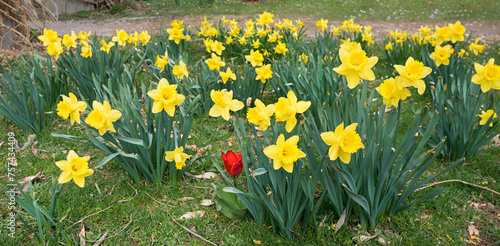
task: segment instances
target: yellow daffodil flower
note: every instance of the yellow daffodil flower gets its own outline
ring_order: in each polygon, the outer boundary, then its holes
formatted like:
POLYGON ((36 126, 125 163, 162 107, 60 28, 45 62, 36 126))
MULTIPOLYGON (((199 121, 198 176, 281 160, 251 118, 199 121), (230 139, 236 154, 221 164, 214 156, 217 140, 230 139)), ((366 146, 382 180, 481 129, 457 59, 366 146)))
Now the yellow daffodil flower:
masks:
POLYGON ((126 46, 126 43, 129 38, 127 32, 125 32, 122 28, 120 31, 116 30, 116 37, 115 35, 112 39, 113 42, 118 43, 118 45, 122 46, 126 46))
POLYGON ((424 92, 426 87, 425 83, 422 79, 424 78, 432 72, 432 69, 429 67, 425 67, 423 63, 415 60, 411 56, 406 60, 405 66, 399 65, 394 65, 395 69, 396 69, 403 79, 401 84, 398 86, 405 87, 409 87, 409 86, 417 88, 420 95, 424 92))
POLYGON ((169 162, 175 161, 177 171, 178 170, 182 170, 182 168, 186 165, 185 161, 192 156, 189 155, 184 153, 183 154, 184 148, 182 146, 177 148, 173 151, 166 151, 165 154, 165 160, 169 162))
POLYGON ((212 53, 210 59, 208 59, 205 61, 207 65, 208 65, 210 70, 215 70, 219 71, 220 69, 220 67, 224 67, 225 66, 225 62, 220 59, 222 58, 216 55, 217 54, 212 53))
POLYGON ((70 121, 72 124, 76 121, 79 125, 80 123, 80 112, 86 109, 87 105, 84 101, 79 101, 73 93, 69 93, 69 97, 68 97, 64 95, 62 97, 62 101, 58 103, 57 108, 57 115, 65 119, 69 119, 67 118, 70 117, 70 121))
POLYGON ((172 72, 179 80, 182 80, 184 76, 185 77, 188 78, 189 74, 187 70, 186 64, 182 61, 181 62, 180 60, 179 65, 174 66, 172 72))
POLYGON ((105 52, 109 54, 111 47, 112 47, 116 44, 115 43, 111 41, 112 42, 106 43, 104 39, 102 40, 101 41, 102 46, 100 50, 105 52))
POLYGON ((92 47, 85 41, 81 41, 81 45, 82 43, 83 45, 81 48, 81 56, 85 58, 92 57, 93 53, 92 52, 92 47))
POLYGON ((411 95, 410 91, 405 87, 400 86, 401 80, 403 80, 401 76, 395 78, 397 79, 391 78, 387 79, 382 82, 376 89, 383 98, 383 101, 387 108, 393 106, 397 108, 400 100, 404 100, 411 95))
MULTIPOLYGON (((491 109, 486 111, 481 111, 481 114, 476 115, 479 116, 481 118, 480 125, 485 125, 488 121, 488 120, 497 118, 497 114, 492 110, 491 109)), ((493 122, 491 121, 489 125, 491 127, 493 126, 493 122)))
POLYGON ((182 95, 177 93, 177 84, 170 85, 166 79, 162 78, 159 82, 157 88, 147 92, 147 95, 153 99, 154 101, 152 109, 152 113, 158 113, 165 110, 169 116, 173 117, 175 113, 175 106, 183 102, 186 98, 182 95))
POLYGON ((282 97, 278 99, 278 101, 275 105, 275 111, 276 121, 286 121, 286 127, 287 132, 291 132, 294 128, 297 122, 296 114, 300 114, 306 111, 310 106, 312 102, 306 101, 297 101, 297 98, 293 91, 289 91, 287 94, 287 98, 282 97))
POLYGON ((260 80, 264 83, 267 81, 265 80, 272 78, 272 75, 271 64, 270 64, 259 67, 255 70, 257 74, 255 80, 260 80))
POLYGON ((56 32, 52 30, 48 30, 44 28, 43 35, 38 36, 38 39, 43 42, 43 45, 48 47, 50 44, 58 42, 62 39, 60 37, 59 39, 57 32, 56 32))
POLYGON ((70 150, 67 157, 67 160, 57 161, 56 164, 63 172, 59 177, 58 180, 59 183, 66 183, 72 180, 80 187, 83 188, 85 184, 85 179, 83 178, 90 176, 95 172, 93 170, 88 168, 88 161, 90 158, 89 156, 79 157, 74 150, 70 150))
POLYGON ((349 89, 354 89, 360 81, 360 79, 365 79, 371 81, 375 80, 375 75, 371 69, 378 61, 378 57, 374 56, 369 58, 366 56, 366 52, 360 49, 353 50, 349 53, 341 48, 339 54, 341 61, 341 66, 332 69, 339 74, 346 76, 347 81, 349 89))
POLYGON ((356 153, 360 148, 364 148, 359 135, 356 131, 357 123, 354 123, 348 126, 344 130, 344 124, 343 122, 338 126, 336 127, 335 132, 326 132, 321 134, 321 138, 326 144, 331 146, 329 150, 329 154, 330 160, 335 161, 339 156, 341 161, 347 164, 350 162, 352 153, 356 153))
POLYGON ((168 66, 168 53, 166 50, 164 56, 157 55, 156 61, 155 64, 156 67, 161 68, 160 73, 163 72, 164 69, 167 64, 168 66))
POLYGON ((282 168, 289 173, 292 173, 294 164, 298 159, 306 157, 306 154, 299 149, 297 145, 300 138, 297 135, 293 136, 286 140, 283 134, 280 134, 276 142, 276 145, 271 145, 267 147, 263 151, 265 155, 273 160, 273 168, 276 170, 282 168))
POLYGON ((250 62, 253 67, 258 66, 262 66, 263 62, 264 59, 262 54, 257 50, 258 51, 251 50, 250 55, 246 55, 245 58, 246 60, 250 62))
POLYGON ((221 77, 223 83, 225 84, 228 80, 228 79, 232 79, 234 82, 236 79, 236 74, 232 72, 230 68, 228 67, 226 71, 227 72, 220 71, 219 74, 221 77))
POLYGON ((108 101, 106 101, 102 104, 96 101, 93 101, 93 110, 87 117, 85 123, 98 130, 100 135, 104 135, 108 129, 112 132, 116 132, 112 123, 116 121, 121 117, 122 113, 117 110, 112 110, 110 105, 108 101))
POLYGON ((233 91, 227 91, 224 89, 220 91, 211 90, 211 98, 214 103, 208 114, 212 117, 218 117, 220 116, 227 121, 230 117, 229 110, 235 112, 243 108, 244 104, 236 99, 232 99, 233 95, 233 91))
POLYGON ((453 55, 454 49, 449 45, 447 45, 443 47, 442 47, 438 45, 435 46, 435 50, 434 52, 430 54, 430 58, 434 60, 436 64, 437 68, 438 67, 442 64, 447 65, 449 65, 449 59, 451 55, 452 53, 453 55))
POLYGON ((275 109, 275 105, 271 104, 266 106, 264 104, 261 100, 257 99, 256 98, 255 105, 257 107, 251 108, 249 109, 247 113, 247 118, 249 122, 253 124, 258 126, 261 131, 265 131, 270 125, 271 123, 270 118, 274 113, 275 109))
POLYGON ((474 63, 476 73, 471 79, 473 83, 481 85, 481 89, 483 93, 487 92, 492 88, 496 90, 500 90, 500 66, 493 63, 496 61, 492 57, 484 67, 478 63, 474 63))

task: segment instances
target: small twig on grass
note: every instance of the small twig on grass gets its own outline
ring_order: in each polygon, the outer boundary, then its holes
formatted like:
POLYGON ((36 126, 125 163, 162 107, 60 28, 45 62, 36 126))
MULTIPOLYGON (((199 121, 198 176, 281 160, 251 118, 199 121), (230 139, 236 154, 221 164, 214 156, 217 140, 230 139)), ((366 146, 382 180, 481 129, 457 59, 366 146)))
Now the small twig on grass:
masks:
POLYGON ((79 223, 80 223, 86 219, 90 217, 100 213, 104 211, 109 209, 115 205, 112 205, 95 213, 88 215, 74 223, 70 226, 65 229, 68 229, 79 223))
MULTIPOLYGON (((109 237, 105 238, 108 239, 112 238, 116 236, 125 230, 131 223, 133 219, 132 220, 132 215, 130 215, 130 221, 119 231, 113 235, 109 237)), ((93 241, 87 241, 90 242, 96 242, 100 240, 101 239, 93 241)), ((106 233, 107 235, 107 232, 106 233)))
POLYGON ((466 182, 461 180, 456 180, 456 179, 454 180, 449 180, 441 181, 433 183, 421 188, 415 190, 415 192, 421 190, 428 188, 432 186, 433 186, 444 183, 457 182, 472 186, 483 189, 487 190, 495 194, 500 196, 500 192, 498 192, 489 188, 471 183, 466 182))
POLYGON ((146 192, 143 192, 156 202, 163 205, 169 205, 167 204, 157 200, 150 195, 146 192))
POLYGON ((167 212, 172 219, 176 224, 180 226, 185 230, 192 234, 194 236, 199 238, 208 243, 212 245, 216 246, 218 245, 204 238, 198 234, 187 228, 183 226, 175 220, 171 214, 167 212))
POLYGON ((126 181, 125 181, 135 192, 134 198, 133 196, 132 198, 118 201, 117 203, 127 202, 133 199, 138 195, 138 191, 131 185, 126 181))

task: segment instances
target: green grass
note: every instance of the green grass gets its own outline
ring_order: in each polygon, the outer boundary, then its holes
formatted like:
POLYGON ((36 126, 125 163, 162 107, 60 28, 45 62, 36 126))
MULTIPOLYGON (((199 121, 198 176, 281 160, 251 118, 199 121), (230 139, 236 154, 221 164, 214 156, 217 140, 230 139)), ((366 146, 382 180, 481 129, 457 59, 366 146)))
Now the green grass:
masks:
MULTIPOLYGON (((200 205, 201 200, 214 198, 211 182, 224 182, 219 174, 214 181, 185 176, 178 182, 171 182, 158 186, 148 183, 135 183, 115 162, 110 162, 87 179, 85 189, 78 188, 72 181, 64 186, 60 200, 60 206, 56 217, 73 244, 80 244, 79 233, 85 225, 87 244, 92 244, 108 231, 104 245, 208 245, 203 241, 192 235, 181 226, 194 231, 202 237, 217 244, 236 245, 254 245, 258 240, 264 245, 320 245, 331 244, 352 245, 361 243, 361 238, 377 235, 393 245, 467 245, 469 225, 474 225, 480 232, 481 243, 488 245, 500 244, 500 197, 486 190, 457 182, 439 184, 428 189, 448 187, 449 191, 435 198, 417 204, 409 210, 391 217, 383 217, 374 230, 360 226, 355 219, 350 221, 335 234, 334 229, 336 221, 328 200, 310 224, 295 229, 292 241, 280 236, 268 225, 257 225, 248 213, 244 218, 230 220, 216 210, 215 206, 205 207, 200 205), (200 210, 207 211, 202 218, 178 220, 185 213, 200 210), (193 196, 194 200, 182 202, 176 199, 193 196), (488 208, 488 203, 494 204, 493 210, 488 208), (479 204, 478 209, 472 204, 479 204)), ((52 137, 51 132, 85 137, 85 129, 77 125, 71 126, 68 121, 57 117, 49 129, 41 133, 37 138, 36 148, 40 154, 36 156, 32 146, 16 154, 18 164, 15 174, 18 179, 42 172, 45 178, 34 182, 34 188, 40 205, 48 209, 50 201, 49 190, 53 180, 61 174, 54 162, 66 158, 68 150, 75 150, 80 156, 91 155, 90 168, 94 166, 106 155, 87 144, 52 137)), ((487 187, 496 191, 500 190, 500 160, 500 148, 490 142, 465 164, 441 176, 438 181, 457 179, 473 184, 487 187)), ((214 154, 221 151, 239 149, 235 131, 226 131, 225 126, 231 123, 220 118, 196 117, 188 144, 204 147, 211 143, 212 149, 202 154, 214 154)), ((29 135, 16 127, 4 117, 0 115, 0 142, 8 143, 8 132, 14 132, 22 147, 29 135)), ((214 163, 222 166, 221 158, 213 157, 194 162, 187 170, 194 175, 209 171, 217 173, 214 163)), ((2 228, 1 236, 6 239, 5 245, 37 245, 36 240, 30 236, 19 221, 15 240, 6 237, 2 228)), ((408 103, 404 103, 400 132, 405 132, 404 126, 412 124, 413 116, 408 103)), ((436 160, 425 177, 444 169, 447 164, 436 160)), ((392 67, 381 65, 376 72, 377 77, 391 75, 392 67)), ((0 163, 7 163, 8 144, 0 147, 0 163)), ((427 96, 412 96, 421 107, 429 101, 427 96)), ((7 182, 7 170, 3 167, 0 171, 1 185, 7 182)), ((498 45, 484 52, 498 58, 498 45)), ((150 81, 153 76, 145 71, 139 79, 145 82, 150 81)), ((7 218, 7 206, 0 206, 1 219, 7 218)), ((274 94, 269 94, 263 101, 270 103, 277 101, 274 94)), ((376 237, 367 241, 367 245, 379 245, 376 237)), ((5 204, 7 197, 3 191, 0 201, 5 204)), ((380 64, 385 63, 381 54, 376 53, 381 59, 380 64)), ((50 241, 49 245, 55 245, 59 243, 50 241)), ((414 198, 421 196, 418 191, 414 198)), ((21 212, 25 219, 27 213, 21 212)), ((194 155, 193 150, 187 153, 194 155)))
MULTIPOLYGON (((114 163, 110 163, 86 179, 86 186, 82 189, 71 183, 65 186, 60 200, 61 206, 58 218, 64 218, 60 224, 64 228, 74 244, 78 244, 78 234, 83 224, 74 222, 94 213, 82 222, 86 229, 87 243, 92 243, 108 232, 105 243, 109 245, 138 244, 149 244, 153 243, 166 245, 183 244, 205 245, 206 243, 192 236, 171 219, 175 219, 186 228, 195 229, 199 235, 217 244, 222 243, 229 245, 252 245, 254 240, 259 240, 265 245, 320 245, 333 242, 345 245, 356 244, 355 238, 377 234, 395 245, 434 245, 439 242, 445 245, 466 245, 462 240, 468 238, 467 227, 472 223, 480 230, 482 239, 490 243, 500 240, 498 236, 498 215, 486 212, 482 209, 470 208, 472 202, 491 203, 498 207, 500 197, 484 190, 459 183, 449 183, 430 188, 448 187, 450 191, 436 198, 418 204, 408 211, 389 218, 383 218, 374 231, 358 226, 354 220, 335 234, 333 229, 335 222, 328 205, 323 207, 315 219, 317 224, 296 229, 294 239, 290 241, 279 236, 269 226, 255 224, 250 216, 231 221, 213 208, 199 205, 202 199, 212 199, 213 191, 210 185, 213 181, 186 177, 177 183, 166 183, 159 187, 145 183, 135 184, 130 177, 114 163), (177 219, 185 213, 198 210, 206 211, 205 217, 183 221, 177 219), (191 201, 181 202, 176 200, 187 196, 195 198, 191 201), (324 220, 323 229, 316 225, 324 220)), ((36 148, 42 153, 42 158, 35 157, 31 147, 24 151, 16 154, 19 165, 15 175, 20 178, 42 172, 46 178, 35 182, 34 189, 41 205, 47 208, 50 200, 49 189, 52 182, 50 177, 57 178, 60 172, 53 162, 66 158, 63 152, 74 148, 79 154, 92 156, 91 166, 96 164, 103 155, 86 145, 67 140, 54 138, 47 132, 38 136, 36 148)), ((500 191, 500 183, 496 180, 500 173, 499 148, 488 145, 466 164, 442 176, 440 180, 457 179, 491 188, 500 191)), ((212 144, 213 148, 210 153, 228 149, 237 150, 235 140, 232 147, 227 146, 227 139, 235 139, 234 132, 222 129, 227 122, 222 119, 204 118, 196 118, 190 143, 199 146, 212 144)), ((5 127, 0 132, 0 141, 7 141, 7 133, 13 131, 22 145, 27 138, 26 134, 12 126, 9 122, 2 117, 1 122, 5 127)), ((206 171, 216 171, 212 162, 222 163, 217 157, 201 161, 190 167, 189 172, 196 174, 206 171)), ((59 120, 54 123, 52 131, 58 133, 84 135, 78 126, 69 127, 66 121, 59 120)), ((8 245, 21 245, 36 244, 36 240, 29 237, 24 229, 18 229, 16 241, 8 241, 8 245)), ((436 161, 429 173, 436 172, 444 168, 446 164, 436 161)), ((6 170, 1 169, 0 176, 5 180, 6 170)), ((376 239, 371 239, 367 245, 377 245, 376 239)), ((6 207, 0 207, 1 214, 7 214, 6 207)), ((2 163, 6 162, 5 153, 2 157, 2 163)), ((6 147, 2 147, 3 154, 8 151, 6 147)), ((221 182, 219 175, 215 181, 221 182)))
MULTIPOLYGON (((112 15, 119 14, 123 16, 130 16, 200 15, 257 14, 267 11, 279 10, 279 12, 274 11, 274 13, 291 18, 298 16, 305 16, 318 19, 323 18, 331 20, 341 20, 353 18, 357 20, 402 21, 442 21, 465 20, 489 20, 494 21, 500 19, 500 3, 494 0, 476 1, 469 0, 465 1, 442 0, 432 1, 399 1, 395 0, 375 1, 353 0, 346 1, 316 0, 311 1, 291 0, 278 1, 274 0, 253 2, 224 0, 180 0, 176 1, 156 0, 134 0, 152 11, 136 11, 129 7, 135 4, 127 2, 104 12, 112 15)), ((72 14, 76 18, 82 18, 84 14, 72 14)))

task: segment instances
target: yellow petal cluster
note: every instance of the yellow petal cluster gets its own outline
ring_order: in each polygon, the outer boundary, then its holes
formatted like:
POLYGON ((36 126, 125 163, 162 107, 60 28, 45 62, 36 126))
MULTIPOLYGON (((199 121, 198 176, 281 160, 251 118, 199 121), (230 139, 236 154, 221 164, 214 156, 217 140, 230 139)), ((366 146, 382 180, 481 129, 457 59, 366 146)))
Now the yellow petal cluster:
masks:
POLYGON ((306 101, 297 101, 297 98, 293 91, 288 91, 287 98, 281 97, 279 98, 277 103, 275 103, 275 115, 277 121, 286 121, 286 127, 287 132, 291 132, 294 128, 297 122, 296 118, 296 114, 300 114, 306 111, 310 106, 312 102, 306 101))
POLYGON ((93 170, 88 168, 88 161, 90 158, 89 156, 79 157, 74 150, 70 150, 67 157, 67 160, 57 161, 56 164, 63 172, 59 177, 58 180, 59 183, 66 183, 72 180, 80 187, 83 188, 85 184, 85 177, 92 175, 94 172, 93 170))
POLYGON ((273 160, 273 166, 275 170, 282 168, 287 172, 292 173, 294 164, 298 159, 306 157, 306 154, 299 149, 297 145, 300 138, 296 135, 285 140, 284 134, 280 134, 277 140, 276 145, 271 145, 267 147, 263 151, 265 155, 273 160))
POLYGON ((232 99, 233 95, 233 91, 228 91, 224 89, 220 91, 211 90, 211 98, 214 103, 208 114, 212 117, 218 117, 220 116, 227 121, 230 117, 229 110, 235 112, 243 108, 244 104, 236 99, 232 99))
POLYGON ((327 145, 331 146, 329 149, 329 156, 331 161, 335 160, 340 157, 341 161, 347 164, 349 164, 351 158, 351 154, 357 152, 360 148, 364 148, 359 135, 356 131, 357 123, 354 123, 348 126, 344 130, 344 124, 343 122, 338 126, 336 127, 335 132, 326 132, 321 134, 321 138, 327 145))
POLYGON ((183 102, 186 98, 182 95, 177 93, 176 88, 177 90, 177 84, 170 85, 166 79, 162 78, 159 82, 157 88, 147 92, 147 95, 153 99, 154 101, 152 109, 152 113, 158 113, 165 110, 169 116, 173 117, 175 113, 175 106, 183 102))

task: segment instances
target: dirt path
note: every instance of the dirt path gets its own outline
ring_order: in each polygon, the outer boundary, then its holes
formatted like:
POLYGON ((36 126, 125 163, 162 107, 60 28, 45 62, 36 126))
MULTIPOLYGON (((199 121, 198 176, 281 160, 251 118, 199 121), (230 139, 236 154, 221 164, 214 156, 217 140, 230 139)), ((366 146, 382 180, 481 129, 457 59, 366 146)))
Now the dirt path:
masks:
MULTIPOLYGON (((60 35, 69 34, 73 29, 76 33, 82 30, 87 31, 92 31, 92 33, 101 36, 112 36, 116 34, 116 30, 122 29, 128 32, 148 30, 150 34, 166 29, 173 20, 177 19, 184 20, 184 24, 191 27, 191 32, 196 32, 195 26, 200 26, 200 22, 203 21, 203 16, 195 15, 190 16, 145 17, 98 20, 92 19, 77 20, 73 20, 62 22, 46 22, 46 28, 56 30, 60 35)), ((389 30, 406 30, 409 32, 416 32, 420 25, 428 25, 433 28, 436 25, 442 26, 448 23, 443 22, 396 22, 374 21, 358 21, 363 25, 371 25, 373 30, 380 38, 385 36, 389 30)), ((500 40, 500 23, 488 21, 462 21, 462 24, 466 27, 468 32, 472 30, 474 38, 478 37, 484 40, 496 41, 500 40)), ((295 15, 293 16, 276 16, 275 19, 283 18, 296 19, 301 19, 308 28, 308 34, 312 34, 318 30, 315 25, 317 20, 305 15, 295 15)), ((240 22, 247 20, 257 15, 239 15, 225 15, 226 19, 235 19, 240 22)), ((206 18, 211 22, 216 22, 223 16, 219 15, 210 15, 206 18)), ((340 25, 342 21, 330 21, 328 25, 340 25)))

